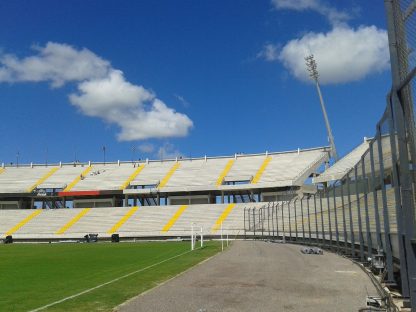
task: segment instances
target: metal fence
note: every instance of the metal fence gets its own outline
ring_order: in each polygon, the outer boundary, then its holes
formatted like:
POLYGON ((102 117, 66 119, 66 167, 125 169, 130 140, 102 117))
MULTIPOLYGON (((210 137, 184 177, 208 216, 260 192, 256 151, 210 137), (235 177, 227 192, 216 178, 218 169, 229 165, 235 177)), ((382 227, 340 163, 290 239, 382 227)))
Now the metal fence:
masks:
POLYGON ((319 185, 316 194, 307 194, 289 201, 271 203, 261 208, 249 208, 244 211, 245 225, 245 234, 251 237, 276 238, 323 246, 349 256, 369 266, 374 259, 383 260, 378 266, 383 269, 382 280, 386 284, 400 289, 403 297, 408 299, 412 307, 412 311, 416 311, 416 220, 415 216, 416 186, 416 137, 414 111, 416 88, 416 0, 385 0, 385 6, 387 19, 392 78, 392 87, 386 98, 386 109, 376 128, 376 134, 369 144, 369 148, 359 161, 342 179, 319 185))

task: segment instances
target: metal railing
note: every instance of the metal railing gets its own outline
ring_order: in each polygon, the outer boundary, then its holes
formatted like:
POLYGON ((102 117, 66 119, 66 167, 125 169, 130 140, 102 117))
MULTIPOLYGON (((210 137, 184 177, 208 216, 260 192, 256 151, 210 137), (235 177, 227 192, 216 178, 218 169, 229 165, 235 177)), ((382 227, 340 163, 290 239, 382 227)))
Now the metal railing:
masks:
POLYGON ((369 148, 356 165, 342 179, 318 185, 318 191, 314 194, 307 194, 287 202, 275 202, 260 208, 248 208, 245 212, 245 236, 300 242, 304 244, 318 245, 349 256, 366 265, 375 265, 383 271, 380 277, 385 285, 399 289, 403 297, 412 306, 412 311, 416 311, 416 214, 415 210, 416 192, 416 135, 414 113, 416 86, 416 0, 385 0, 392 76, 392 87, 386 98, 386 110, 376 126, 376 134, 369 144, 369 148), (271 207, 273 214, 268 213, 271 207))

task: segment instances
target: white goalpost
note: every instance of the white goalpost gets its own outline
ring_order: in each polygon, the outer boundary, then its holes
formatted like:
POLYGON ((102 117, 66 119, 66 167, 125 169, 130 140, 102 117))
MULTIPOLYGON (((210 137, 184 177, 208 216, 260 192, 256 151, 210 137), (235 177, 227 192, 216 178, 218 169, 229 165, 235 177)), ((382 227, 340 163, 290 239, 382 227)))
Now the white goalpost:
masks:
POLYGON ((195 250, 198 236, 199 234, 200 238, 200 248, 203 248, 204 243, 203 232, 203 227, 201 226, 196 226, 195 224, 191 224, 191 249, 192 251, 195 250))

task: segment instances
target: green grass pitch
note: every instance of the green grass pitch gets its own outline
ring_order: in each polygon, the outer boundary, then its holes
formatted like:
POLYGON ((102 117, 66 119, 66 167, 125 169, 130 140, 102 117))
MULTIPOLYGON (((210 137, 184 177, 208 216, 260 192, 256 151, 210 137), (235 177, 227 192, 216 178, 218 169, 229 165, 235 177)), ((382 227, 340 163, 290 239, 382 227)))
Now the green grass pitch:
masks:
MULTIPOLYGON (((116 244, 106 243, 84 244, 22 244, 0 245, 0 311, 29 311, 78 293, 124 275, 152 265, 190 250, 190 242, 145 242, 141 243, 122 243, 116 244)), ((183 255, 77 297, 45 309, 44 311, 110 311, 116 306, 142 292, 149 289, 187 269, 218 252, 221 248, 217 242, 206 242, 206 247, 183 255)))

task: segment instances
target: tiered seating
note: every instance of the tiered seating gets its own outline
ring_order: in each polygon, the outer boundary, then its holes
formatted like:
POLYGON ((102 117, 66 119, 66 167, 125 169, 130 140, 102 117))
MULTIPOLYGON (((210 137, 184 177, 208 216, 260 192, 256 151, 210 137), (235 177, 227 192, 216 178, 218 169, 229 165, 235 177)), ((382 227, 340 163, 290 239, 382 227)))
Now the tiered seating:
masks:
POLYGON ((224 220, 223 225, 223 230, 225 229, 226 233, 230 235, 242 235, 244 232, 244 208, 253 207, 260 207, 264 205, 264 203, 248 203, 250 204, 240 205, 236 205, 232 210, 226 219, 224 220))
POLYGON ((369 146, 370 140, 365 139, 363 143, 358 146, 338 161, 332 166, 323 172, 320 176, 313 178, 313 183, 317 183, 337 180, 343 178, 347 173, 349 171, 359 162, 363 154, 367 151, 369 146))
POLYGON ((164 227, 169 221, 176 212, 180 206, 163 206, 157 207, 147 206, 143 206, 138 209, 137 213, 132 216, 118 231, 123 235, 130 236, 134 236, 138 234, 142 236, 157 236, 164 235, 169 236, 173 235, 169 231, 164 233, 162 231, 164 227))
POLYGON ((107 164, 93 165, 91 169, 86 176, 77 183, 70 191, 95 190, 119 190, 123 184, 130 176, 136 169, 135 164, 129 163, 121 163, 120 165, 116 163, 107 164))
POLYGON ((226 165, 230 158, 220 158, 218 159, 206 159, 186 160, 180 161, 180 166, 175 172, 170 179, 164 188, 165 191, 169 190, 173 191, 175 188, 180 189, 187 188, 187 187, 191 188, 209 186, 214 186, 219 176, 223 169, 226 165))
MULTIPOLYGON (((21 237, 28 238, 50 238, 57 237, 56 232, 74 217, 79 213, 79 209, 48 209, 44 210, 41 210, 42 212, 26 224, 19 230, 12 234, 17 238, 21 237)), ((34 210, 29 210, 32 212, 34 210)))
MULTIPOLYGON (((365 155, 364 163, 365 163, 366 174, 370 174, 370 170, 371 168, 369 152, 368 152, 371 139, 365 139, 363 143, 361 144, 348 154, 342 158, 320 175, 317 177, 313 178, 313 183, 319 183, 343 179, 349 171, 360 161, 362 156, 365 155)), ((381 145, 384 168, 386 170, 392 167, 391 143, 389 136, 383 136, 381 140, 381 145)), ((378 145, 375 141, 373 145, 374 165, 375 170, 378 171, 380 167, 378 145)))
POLYGON ((63 189, 67 187, 67 185, 77 177, 79 177, 86 167, 78 165, 79 166, 67 165, 59 168, 54 174, 49 177, 43 182, 36 187, 39 189, 63 189))
POLYGON ((205 235, 219 234, 218 220, 223 220, 223 233, 231 235, 242 234, 244 230, 244 210, 245 204, 233 204, 232 209, 225 213, 229 205, 224 203, 219 205, 194 205, 188 206, 167 231, 163 230, 181 206, 154 206, 81 209, 25 210, 6 210, 0 211, 0 235, 2 236, 35 212, 38 214, 11 233, 15 238, 41 238, 45 239, 52 238, 80 238, 89 233, 97 233, 101 236, 109 237, 114 231, 122 236, 141 236, 145 237, 162 236, 185 236, 190 234, 192 223, 198 228, 202 226, 205 235))
POLYGON ((261 177, 258 183, 266 183, 277 182, 282 185, 288 185, 289 182, 292 185, 302 185, 304 181, 310 173, 317 169, 326 159, 327 155, 320 150, 312 150, 308 151, 304 151, 288 153, 282 153, 271 155, 272 159, 267 168, 261 177))
POLYGON ((191 224, 195 224, 196 226, 201 227, 202 226, 205 233, 211 234, 211 231, 221 214, 227 206, 226 204, 224 205, 195 205, 189 206, 182 216, 172 227, 169 232, 174 233, 178 233, 182 232, 189 233, 191 228, 191 224), (201 219, 200 216, 205 216, 201 219))
POLYGON ((109 236, 108 231, 127 213, 130 208, 128 207, 119 207, 115 208, 110 208, 92 209, 82 218, 64 233, 69 236, 70 234, 78 236, 84 233, 98 233, 102 236, 103 235, 109 236))
POLYGON ((267 156, 265 155, 250 156, 250 157, 242 155, 238 157, 231 168, 228 173, 225 177, 225 181, 241 181, 246 180, 251 181, 265 160, 267 156))
POLYGON ((16 225, 23 220, 33 213, 33 210, 0 210, 0 235, 4 235, 5 234, 16 225))
POLYGON ((29 167, 7 167, 0 176, 0 187, 1 193, 25 193, 30 192, 32 188, 39 180, 50 172, 53 167, 39 166, 34 166, 33 168, 29 167))
POLYGON ((316 149, 277 153, 249 155, 235 155, 231 157, 204 158, 157 161, 149 161, 137 163, 125 162, 110 163, 60 164, 49 166, 32 166, 8 167, 2 168, 0 176, 0 193, 28 193, 36 189, 61 189, 65 192, 123 190, 134 187, 151 187, 161 189, 165 192, 182 192, 231 188, 225 184, 232 184, 237 181, 246 181, 248 185, 237 186, 236 188, 258 187, 276 187, 296 185, 302 185, 305 179, 323 163, 327 157, 327 152, 325 148, 316 148, 316 149))
MULTIPOLYGON (((245 204, 192 205, 184 207, 177 206, 100 208, 86 209, 25 210, 0 210, 0 232, 2 236, 13 228, 13 235, 18 238, 50 238, 81 237, 88 233, 98 233, 102 236, 108 236, 114 232, 119 233, 123 236, 178 236, 189 235, 192 223, 198 227, 202 226, 205 234, 219 234, 219 223, 223 218, 223 230, 225 234, 234 235, 242 234, 244 230, 244 207, 265 207, 264 203, 245 204), (164 230, 167 224, 173 219, 176 214, 176 219, 171 223, 168 229, 164 230), (36 212, 40 213, 28 220, 26 219, 36 212), (62 228, 66 229, 60 232, 62 228)), ((343 228, 344 212, 348 239, 350 239, 350 216, 347 195, 342 206, 342 197, 336 197, 334 210, 333 198, 330 198, 329 207, 326 198, 322 198, 322 215, 319 197, 316 198, 316 214, 313 198, 309 199, 309 213, 310 229, 313 235, 318 231, 318 236, 322 236, 322 218, 324 223, 324 228, 328 232, 330 221, 334 240, 336 231, 335 224, 335 212, 338 219, 338 228, 341 239, 343 238, 343 228), (329 213, 332 218, 329 222, 329 213)), ((275 204, 279 206, 277 218, 280 232, 285 226, 285 232, 289 234, 289 222, 293 236, 297 228, 298 236, 302 236, 302 220, 306 237, 309 233, 308 214, 307 209, 308 199, 295 201, 278 203, 275 204), (290 219, 288 208, 290 203, 290 219)), ((390 233, 397 233, 396 214, 393 189, 388 189, 387 194, 388 211, 390 219, 390 233)), ((374 198, 370 192, 368 196, 368 207, 370 223, 370 232, 375 233, 375 221, 374 198)), ((351 198, 352 222, 357 241, 358 237, 358 221, 357 198, 351 198)), ((359 196, 361 210, 362 230, 364 237, 366 232, 364 201, 364 196, 359 196)), ((377 191, 381 228, 384 232, 383 209, 381 191, 377 191)), ((324 236, 329 239, 329 232, 324 236)))
POLYGON ((154 161, 144 164, 144 167, 140 174, 129 184, 134 185, 158 185, 163 179, 172 167, 177 162, 173 161, 165 161, 161 162, 157 161, 152 162, 154 161))

